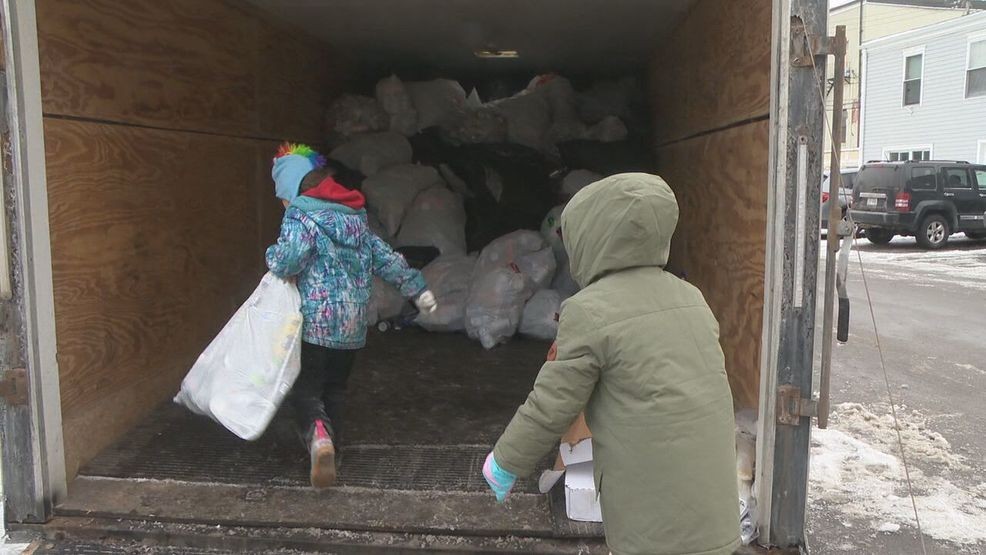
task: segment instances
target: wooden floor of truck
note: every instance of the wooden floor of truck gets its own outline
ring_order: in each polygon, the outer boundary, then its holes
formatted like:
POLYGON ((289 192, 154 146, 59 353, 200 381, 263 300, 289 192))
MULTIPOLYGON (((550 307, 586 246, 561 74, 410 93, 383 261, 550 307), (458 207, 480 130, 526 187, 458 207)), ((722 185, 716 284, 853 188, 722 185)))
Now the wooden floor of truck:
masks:
POLYGON ((371 334, 368 348, 361 353, 351 381, 337 487, 319 493, 308 487, 308 458, 288 414, 279 415, 263 437, 254 442, 243 442, 210 420, 166 402, 116 444, 86 465, 72 484, 68 498, 55 509, 60 517, 144 518, 177 523, 206 523, 229 526, 272 526, 394 533, 601 539, 602 526, 573 522, 566 517, 561 487, 548 496, 538 494, 536 479, 521 481, 506 507, 496 505, 480 472, 484 458, 517 407, 525 400, 549 344, 521 339, 489 352, 461 335, 432 334, 412 329, 371 334))
MULTIPOLYGON (((287 411, 276 418, 265 435, 255 442, 243 442, 212 421, 166 402, 113 446, 88 463, 71 485, 68 497, 55 509, 56 518, 44 527, 28 527, 58 541, 37 552, 59 553, 106 552, 128 552, 134 542, 149 554, 157 544, 166 554, 176 544, 197 553, 215 553, 280 550, 350 552, 372 552, 380 549, 478 551, 484 552, 607 553, 601 525, 569 521, 561 483, 548 496, 537 493, 536 478, 520 482, 505 507, 495 503, 480 472, 484 458, 510 418, 526 397, 549 347, 547 343, 518 339, 489 352, 462 335, 431 334, 409 329, 371 334, 367 348, 360 355, 351 380, 344 441, 337 487, 319 493, 308 486, 308 458, 287 411)), ((741 553, 767 553, 750 547, 741 553)), ((543 463, 545 467, 553 462, 553 453, 543 463)))

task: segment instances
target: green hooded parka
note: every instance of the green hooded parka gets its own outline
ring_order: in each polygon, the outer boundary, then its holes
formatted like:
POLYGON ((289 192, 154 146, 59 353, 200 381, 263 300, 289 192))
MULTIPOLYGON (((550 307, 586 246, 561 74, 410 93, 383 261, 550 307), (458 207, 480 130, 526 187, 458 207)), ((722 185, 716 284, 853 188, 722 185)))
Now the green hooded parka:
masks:
POLYGON ((525 404, 520 408, 495 447, 494 456, 502 468, 526 477, 553 448, 578 413, 584 409, 593 437, 596 488, 599 493, 607 541, 614 555, 658 554, 729 555, 740 545, 733 405, 718 337, 718 323, 698 289, 664 270, 679 215, 674 193, 659 176, 630 172, 603 179, 577 193, 562 213, 561 228, 574 279, 584 288, 564 304, 557 337, 557 360, 545 363, 525 404))

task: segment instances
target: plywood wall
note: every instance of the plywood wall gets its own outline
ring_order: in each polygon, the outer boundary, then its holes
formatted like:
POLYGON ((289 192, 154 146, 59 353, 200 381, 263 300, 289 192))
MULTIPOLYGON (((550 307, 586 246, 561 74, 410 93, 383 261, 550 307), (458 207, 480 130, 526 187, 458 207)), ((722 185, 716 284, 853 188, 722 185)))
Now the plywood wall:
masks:
POLYGON ((324 105, 343 83, 344 67, 324 46, 237 2, 216 0, 131 0, 41 0, 37 2, 59 362, 67 466, 70 475, 157 405, 174 395, 185 372, 205 345, 256 284, 263 271, 262 251, 275 237, 281 214, 269 181, 270 158, 279 139, 320 142, 324 105))
POLYGON ((657 169, 676 192, 681 211, 680 222, 673 241, 671 265, 700 288, 719 321, 728 374, 737 406, 756 407, 759 389, 760 352, 763 300, 769 127, 771 0, 700 0, 668 41, 660 46, 648 71, 657 169))

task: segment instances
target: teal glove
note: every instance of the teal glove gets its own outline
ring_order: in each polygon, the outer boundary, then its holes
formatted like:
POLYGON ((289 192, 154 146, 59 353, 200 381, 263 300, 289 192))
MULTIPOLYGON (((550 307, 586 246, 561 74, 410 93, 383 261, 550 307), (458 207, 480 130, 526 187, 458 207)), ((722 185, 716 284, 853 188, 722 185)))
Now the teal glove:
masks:
POLYGON ((489 486, 495 495, 498 503, 503 503, 516 482, 517 476, 510 472, 502 468, 498 465, 491 452, 486 459, 483 468, 483 474, 489 486))

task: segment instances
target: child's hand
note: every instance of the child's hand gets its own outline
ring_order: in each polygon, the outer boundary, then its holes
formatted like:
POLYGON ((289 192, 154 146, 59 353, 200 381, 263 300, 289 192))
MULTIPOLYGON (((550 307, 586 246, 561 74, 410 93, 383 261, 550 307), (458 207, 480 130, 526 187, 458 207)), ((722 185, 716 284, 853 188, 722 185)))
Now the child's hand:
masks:
POLYGON ((513 474, 503 469, 498 465, 491 452, 486 459, 483 468, 483 474, 490 488, 493 492, 498 503, 503 503, 515 484, 517 477, 513 474))
POLYGON ((419 311, 426 313, 434 312, 437 308, 437 302, 435 296, 430 290, 425 290, 414 302, 419 311))

